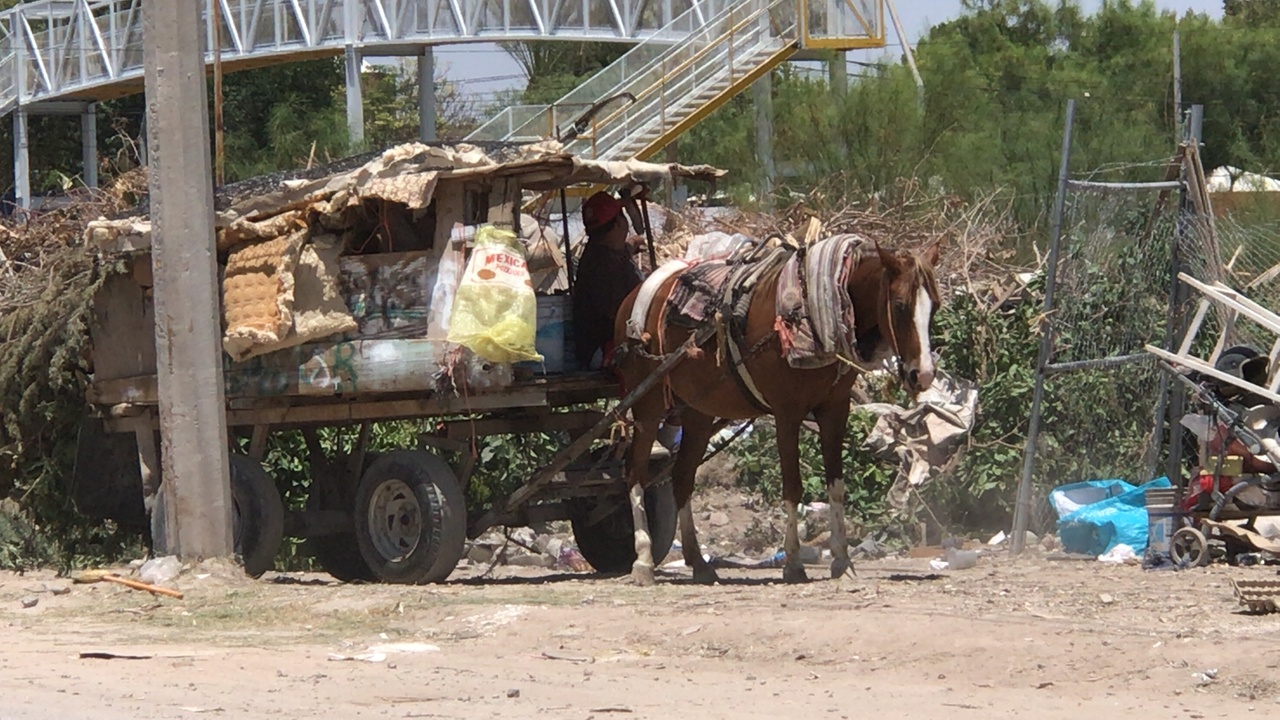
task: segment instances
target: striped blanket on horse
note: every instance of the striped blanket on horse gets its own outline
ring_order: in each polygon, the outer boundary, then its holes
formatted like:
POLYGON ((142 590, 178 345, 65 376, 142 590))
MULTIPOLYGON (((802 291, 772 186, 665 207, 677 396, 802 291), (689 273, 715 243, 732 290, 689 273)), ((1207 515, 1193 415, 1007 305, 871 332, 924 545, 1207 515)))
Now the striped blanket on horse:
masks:
POLYGON ((837 361, 837 356, 852 360, 857 357, 855 353, 855 316, 853 304, 845 288, 849 275, 861 254, 865 239, 855 234, 843 234, 827 238, 797 252, 783 267, 778 280, 776 309, 778 317, 776 324, 785 357, 792 368, 820 368, 837 361))

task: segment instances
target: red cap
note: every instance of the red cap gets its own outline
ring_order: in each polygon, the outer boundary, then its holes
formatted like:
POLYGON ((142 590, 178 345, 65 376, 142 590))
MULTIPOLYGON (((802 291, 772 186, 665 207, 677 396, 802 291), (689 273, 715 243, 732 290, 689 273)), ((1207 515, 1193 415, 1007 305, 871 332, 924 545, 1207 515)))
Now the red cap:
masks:
POLYGON ((603 226, 614 220, 621 211, 623 206, 622 202, 606 192, 601 191, 594 194, 583 204, 582 211, 585 228, 592 230, 603 226))

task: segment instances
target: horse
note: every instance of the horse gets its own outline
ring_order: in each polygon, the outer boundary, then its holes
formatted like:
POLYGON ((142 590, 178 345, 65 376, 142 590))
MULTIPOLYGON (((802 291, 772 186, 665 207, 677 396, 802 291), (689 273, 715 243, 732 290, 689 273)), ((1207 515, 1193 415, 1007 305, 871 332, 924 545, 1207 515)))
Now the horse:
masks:
MULTIPOLYGON (((701 554, 690 504, 696 471, 719 420, 744 421, 770 414, 774 417, 786 513, 784 582, 808 581, 799 557, 798 506, 803 496, 799 465, 799 436, 803 423, 811 417, 818 426, 830 512, 831 575, 835 579, 852 570, 844 524, 845 487, 841 465, 852 387, 858 373, 881 367, 895 359, 903 385, 918 394, 931 387, 935 369, 928 332, 941 299, 934 269, 940 252, 937 241, 922 251, 890 251, 865 241, 849 242, 850 236, 828 237, 803 249, 783 248, 774 268, 756 276, 754 288, 730 307, 728 300, 717 305, 718 349, 691 346, 665 380, 632 405, 633 426, 627 480, 635 531, 632 581, 643 586, 654 584, 654 565, 643 498, 652 448, 662 421, 678 411, 683 434, 676 452, 672 478, 684 557, 698 583, 714 583, 719 579, 701 554), (789 332, 778 313, 780 265, 789 256, 822 253, 824 243, 841 242, 852 249, 833 269, 826 287, 852 311, 853 327, 842 327, 846 348, 854 357, 829 352, 814 365, 794 367, 785 354, 789 332), (738 316, 737 337, 726 337, 726 313, 738 316)), ((668 297, 689 267, 658 270, 622 302, 614 326, 615 367, 624 391, 635 388, 664 361, 663 349, 683 348, 696 332, 693 326, 669 322, 668 297), (635 309, 648 284, 648 305, 635 309)), ((810 276, 810 288, 824 279, 810 276)))

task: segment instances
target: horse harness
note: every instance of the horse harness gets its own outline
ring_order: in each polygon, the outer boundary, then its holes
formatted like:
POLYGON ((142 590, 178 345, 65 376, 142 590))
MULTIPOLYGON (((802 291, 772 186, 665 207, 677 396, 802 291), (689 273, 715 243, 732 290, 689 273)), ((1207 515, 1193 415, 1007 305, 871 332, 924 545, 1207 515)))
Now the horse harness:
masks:
MULTIPOLYGON (((755 291, 762 283, 775 278, 786 261, 796 253, 796 248, 786 244, 770 248, 767 242, 777 236, 771 236, 762 242, 754 242, 741 246, 722 262, 729 269, 721 289, 707 283, 695 273, 678 274, 676 284, 663 303, 668 305, 679 290, 686 294, 699 293, 715 302, 709 317, 700 320, 696 325, 716 324, 717 358, 720 365, 729 367, 729 374, 740 391, 759 412, 772 413, 771 408, 756 385, 745 365, 746 360, 759 352, 778 335, 775 328, 748 347, 746 335, 748 314, 755 291)), ((642 343, 636 342, 633 350, 646 359, 661 361, 664 357, 646 352, 642 343)))

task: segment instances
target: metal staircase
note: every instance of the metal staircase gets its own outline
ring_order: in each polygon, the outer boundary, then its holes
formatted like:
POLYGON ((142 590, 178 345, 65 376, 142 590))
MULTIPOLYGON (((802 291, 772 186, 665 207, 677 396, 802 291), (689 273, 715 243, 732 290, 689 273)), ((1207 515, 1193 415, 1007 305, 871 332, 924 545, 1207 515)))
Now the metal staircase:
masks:
POLYGON ((884 0, 726 0, 718 15, 708 20, 695 13, 705 11, 705 5, 678 16, 657 36, 681 35, 684 39, 673 45, 660 46, 655 39, 638 44, 620 59, 550 106, 517 106, 505 109, 466 138, 471 141, 496 140, 527 142, 561 136, 588 109, 608 99, 626 95, 635 99, 628 104, 612 101, 581 125, 565 147, 576 154, 603 160, 646 159, 777 66, 806 48, 847 49, 884 47, 884 0))

